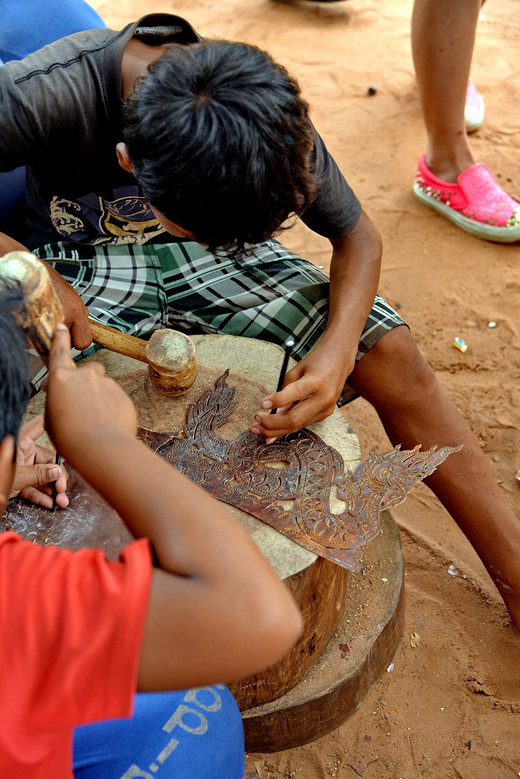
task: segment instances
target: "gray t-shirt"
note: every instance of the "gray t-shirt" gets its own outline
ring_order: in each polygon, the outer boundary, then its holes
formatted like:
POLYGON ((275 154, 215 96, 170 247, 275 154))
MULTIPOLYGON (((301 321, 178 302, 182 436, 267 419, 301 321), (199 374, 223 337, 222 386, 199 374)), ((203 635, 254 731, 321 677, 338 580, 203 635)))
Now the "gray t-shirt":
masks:
MULTIPOLYGON (((155 218, 134 177, 119 166, 115 148, 123 134, 121 75, 123 52, 129 40, 135 36, 151 46, 166 42, 191 43, 202 39, 184 19, 168 14, 152 14, 118 32, 105 29, 80 32, 62 39, 19 61, 12 61, 0 68, 0 101, 2 120, 0 139, 0 170, 7 171, 24 164, 27 168, 28 246, 33 248, 59 239, 85 244, 107 244, 163 242, 171 239, 155 218)), ((359 220, 361 206, 317 133, 314 156, 320 188, 314 202, 300 218, 312 229, 330 239, 351 232, 359 220)))

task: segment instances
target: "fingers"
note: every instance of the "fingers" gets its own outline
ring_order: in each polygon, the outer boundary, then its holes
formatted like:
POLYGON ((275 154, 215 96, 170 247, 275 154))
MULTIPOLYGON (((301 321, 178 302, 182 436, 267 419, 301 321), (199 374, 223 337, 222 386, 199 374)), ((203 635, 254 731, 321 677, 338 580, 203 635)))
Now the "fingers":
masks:
POLYGON ((18 447, 16 462, 22 466, 32 466, 32 465, 45 463, 54 464, 56 456, 54 451, 45 448, 34 444, 32 441, 27 440, 24 442, 20 441, 18 447))
POLYGON ((20 481, 16 480, 20 485, 20 489, 31 486, 40 486, 60 480, 64 473, 61 466, 51 463, 39 463, 31 466, 24 466, 21 468, 20 481))
POLYGON ((336 398, 332 383, 324 379, 322 375, 313 375, 305 372, 303 360, 287 374, 283 389, 264 398, 261 403, 262 409, 255 415, 255 419, 250 428, 251 433, 263 436, 267 442, 296 431, 310 424, 320 421, 330 415, 334 411, 336 398))
MULTIPOLYGON (((41 488, 35 487, 27 487, 18 494, 25 500, 48 509, 52 509, 54 506, 51 490, 48 486, 42 486, 41 488)), ((58 493, 56 497, 56 505, 61 508, 66 508, 69 504, 68 496, 64 493, 58 493)))
POLYGON ((65 469, 53 463, 39 463, 29 466, 17 465, 10 497, 14 497, 19 494, 23 498, 36 504, 52 507, 52 501, 49 497, 51 490, 51 483, 55 481, 57 494, 62 496, 59 505, 68 505, 68 499, 65 493, 67 481, 67 475, 65 469))
POLYGON ((16 462, 22 465, 31 465, 36 460, 39 462, 51 462, 52 453, 36 445, 35 442, 45 431, 43 414, 39 414, 21 428, 17 445, 16 462), (46 452, 48 457, 44 456, 46 452))
POLYGON ((63 324, 58 324, 55 330, 49 356, 49 374, 61 368, 67 370, 72 368, 70 353, 71 347, 71 338, 68 328, 63 324))
MULTIPOLYGON (((66 325, 59 323, 56 327, 49 355, 49 374, 59 369, 69 370, 76 367, 70 357, 71 345, 71 335, 66 325)), ((96 362, 92 362, 87 365, 82 367, 81 371, 91 371, 103 377, 106 373, 105 367, 100 363, 96 362)))
POLYGON ((89 312, 87 307, 82 300, 74 288, 67 282, 60 275, 52 266, 47 266, 47 270, 51 276, 51 280, 62 305, 64 314, 65 324, 69 326, 71 330, 72 343, 77 349, 81 350, 86 348, 91 344, 92 340, 88 316, 89 312))
POLYGON ((67 484, 69 476, 66 470, 62 467, 62 473, 60 477, 55 481, 55 485, 57 496, 57 503, 62 507, 68 505, 69 501, 68 497, 66 493, 67 484))
POLYGON ((294 369, 286 375, 286 377, 283 389, 264 398, 261 402, 262 409, 271 412, 274 408, 279 413, 292 408, 297 404, 314 394, 315 388, 307 378, 297 379, 294 369))
MULTIPOLYGON (((53 451, 40 446, 35 446, 31 454, 32 458, 31 460, 24 463, 25 465, 42 464, 56 464, 56 453, 53 451)), ((51 479, 59 478, 56 476, 52 476, 51 479)))
POLYGON ((317 399, 308 399, 291 407, 289 411, 278 410, 276 414, 272 414, 266 411, 260 411, 255 415, 255 419, 250 428, 250 432, 265 437, 267 444, 280 437, 297 431, 311 424, 322 420, 334 412, 335 402, 325 406, 317 399))
POLYGON ((19 492, 19 496, 25 500, 35 505, 39 505, 49 509, 54 507, 53 506, 52 496, 46 494, 36 487, 27 487, 19 492))
POLYGON ((71 324, 71 334, 72 342, 75 348, 81 350, 86 349, 92 342, 92 335, 90 325, 88 318, 88 309, 86 309, 86 315, 74 320, 71 324))

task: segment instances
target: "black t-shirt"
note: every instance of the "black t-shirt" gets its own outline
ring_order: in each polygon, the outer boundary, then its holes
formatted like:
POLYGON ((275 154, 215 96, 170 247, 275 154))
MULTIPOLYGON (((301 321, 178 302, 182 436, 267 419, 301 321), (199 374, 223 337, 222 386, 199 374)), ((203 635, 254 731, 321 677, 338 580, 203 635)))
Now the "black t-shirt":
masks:
MULTIPOLYGON (((57 239, 89 244, 107 244, 163 242, 171 239, 155 218, 134 177, 119 166, 115 146, 122 140, 123 130, 121 75, 123 51, 133 36, 152 46, 166 42, 191 43, 202 39, 184 19, 168 14, 152 14, 118 32, 104 29, 80 32, 57 41, 20 61, 12 61, 0 68, 0 101, 2 120, 0 139, 0 170, 6 171, 21 165, 27 166, 28 246, 33 248, 57 239)), ((312 229, 330 239, 351 232, 359 220, 361 206, 317 133, 313 156, 320 187, 314 202, 300 217, 312 229)))

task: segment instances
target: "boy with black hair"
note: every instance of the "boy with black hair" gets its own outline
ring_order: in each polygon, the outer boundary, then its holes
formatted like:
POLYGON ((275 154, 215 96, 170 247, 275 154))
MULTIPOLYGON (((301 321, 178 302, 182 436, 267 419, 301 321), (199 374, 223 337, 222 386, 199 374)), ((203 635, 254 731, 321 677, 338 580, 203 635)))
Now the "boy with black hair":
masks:
MULTIPOLYGON (((68 37, 19 62, 0 68, 0 100, 5 110, 0 144, 0 169, 28 163, 28 245, 50 264, 76 347, 83 350, 92 343, 87 315, 137 335, 147 335, 156 327, 226 333, 283 343, 288 337, 295 338, 297 365, 287 373, 283 389, 264 398, 250 429, 270 441, 326 417, 340 404, 360 394, 375 407, 394 446, 463 446, 461 452, 445 461, 427 481, 477 551, 498 588, 516 626, 520 626, 520 524, 499 491, 479 444, 418 350, 402 318, 377 294, 381 257, 381 238, 313 127, 296 82, 264 52, 240 44, 204 41, 183 18, 166 14, 152 14, 118 32, 99 30, 68 37), (332 242, 330 277, 271 238, 292 214, 332 242)), ((6 238, 4 251, 16 247, 6 238)))
MULTIPOLYGON (((137 540, 124 548, 119 561, 108 561, 100 550, 88 549, 73 553, 63 548, 37 546, 10 531, 0 534, 0 662, 3 672, 0 688, 0 777, 40 779, 75 777, 98 779, 162 776, 242 779, 244 767, 243 739, 240 715, 232 697, 221 681, 256 672, 285 653, 297 639, 302 619, 292 598, 244 530, 221 505, 154 454, 136 438, 136 412, 130 400, 96 362, 74 371, 70 359, 70 337, 65 325, 57 327, 50 355, 46 419, 48 433, 65 458, 120 514, 137 540), (176 693, 138 694, 133 712, 135 690, 146 691, 181 690, 176 693)), ((20 302, 13 291, 0 293, 0 513, 4 511, 15 473, 14 458, 20 423, 29 395, 25 347, 9 311, 20 302)))

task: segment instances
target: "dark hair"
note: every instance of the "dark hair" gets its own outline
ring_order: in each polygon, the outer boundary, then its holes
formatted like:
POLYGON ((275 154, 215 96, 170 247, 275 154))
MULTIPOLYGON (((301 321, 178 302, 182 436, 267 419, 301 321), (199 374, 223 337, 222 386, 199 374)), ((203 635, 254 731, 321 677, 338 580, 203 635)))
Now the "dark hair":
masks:
POLYGON ((27 357, 23 338, 15 323, 12 313, 13 309, 23 306, 23 298, 19 289, 8 289, 0 291, 0 442, 8 435, 13 435, 16 441, 21 422, 29 397, 29 382, 27 357))
POLYGON ((303 212, 315 195, 315 185, 311 168, 313 133, 306 102, 302 99, 297 82, 265 52, 250 45, 220 41, 212 41, 188 46, 173 45, 155 62, 138 82, 124 108, 126 127, 124 137, 137 180, 151 204, 166 218, 190 232, 213 251, 219 247, 231 254, 271 237, 280 230, 288 217, 303 212))

